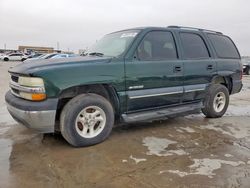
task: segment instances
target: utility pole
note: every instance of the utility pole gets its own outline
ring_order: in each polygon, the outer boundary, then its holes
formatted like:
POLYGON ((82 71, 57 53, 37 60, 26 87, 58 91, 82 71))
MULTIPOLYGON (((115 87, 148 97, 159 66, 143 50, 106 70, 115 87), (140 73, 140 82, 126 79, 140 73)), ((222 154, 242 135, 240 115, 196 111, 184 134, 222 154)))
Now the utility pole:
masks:
POLYGON ((4 50, 6 50, 6 43, 4 43, 4 50))

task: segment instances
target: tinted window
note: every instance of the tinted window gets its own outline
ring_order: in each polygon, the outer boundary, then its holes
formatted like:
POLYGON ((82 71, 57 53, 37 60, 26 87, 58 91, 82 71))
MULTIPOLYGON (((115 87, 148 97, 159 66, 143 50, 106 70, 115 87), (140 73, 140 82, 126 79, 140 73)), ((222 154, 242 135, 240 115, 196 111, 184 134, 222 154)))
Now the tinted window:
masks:
POLYGON ((177 59, 177 55, 175 43, 172 35, 170 32, 158 31, 155 31, 148 33, 140 44, 137 50, 137 55, 140 61, 141 60, 160 60, 177 59))
POLYGON ((203 40, 199 35, 191 33, 180 33, 181 43, 182 41, 183 52, 184 58, 192 59, 203 58, 209 58, 209 54, 206 46, 203 40))
POLYGON ((236 48, 231 39, 225 36, 212 34, 208 34, 209 38, 211 41, 215 49, 217 56, 221 58, 239 58, 239 54, 236 48))
POLYGON ((22 54, 10 54, 12 55, 8 55, 11 56, 22 56, 22 54))

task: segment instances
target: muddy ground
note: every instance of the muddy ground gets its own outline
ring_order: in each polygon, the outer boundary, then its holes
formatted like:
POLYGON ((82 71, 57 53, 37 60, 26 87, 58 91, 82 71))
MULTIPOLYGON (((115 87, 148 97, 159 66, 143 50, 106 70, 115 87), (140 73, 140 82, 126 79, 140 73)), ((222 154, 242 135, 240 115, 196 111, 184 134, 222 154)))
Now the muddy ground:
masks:
POLYGON ((133 124, 124 126, 119 125, 115 127, 109 139, 98 145, 85 148, 73 148, 59 135, 45 134, 47 135, 38 134, 16 123, 7 112, 4 100, 4 95, 8 88, 9 77, 7 71, 9 67, 18 64, 17 62, 0 62, 0 179, 0 187, 94 187, 105 187, 109 188, 116 187, 199 187, 250 187, 250 76, 243 76, 244 87, 241 93, 231 96, 230 106, 225 116, 218 119, 207 119, 201 114, 148 123, 133 124))

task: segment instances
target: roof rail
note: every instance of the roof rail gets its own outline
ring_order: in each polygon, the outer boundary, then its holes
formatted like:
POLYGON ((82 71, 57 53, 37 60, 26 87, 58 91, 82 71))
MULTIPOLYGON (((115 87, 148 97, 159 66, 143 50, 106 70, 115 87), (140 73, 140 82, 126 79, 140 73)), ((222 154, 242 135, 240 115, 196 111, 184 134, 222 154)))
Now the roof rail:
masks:
POLYGON ((169 28, 174 28, 183 29, 194 30, 204 32, 214 33, 219 34, 224 34, 221 32, 210 30, 204 29, 192 27, 178 26, 171 25, 171 26, 166 27, 169 28))

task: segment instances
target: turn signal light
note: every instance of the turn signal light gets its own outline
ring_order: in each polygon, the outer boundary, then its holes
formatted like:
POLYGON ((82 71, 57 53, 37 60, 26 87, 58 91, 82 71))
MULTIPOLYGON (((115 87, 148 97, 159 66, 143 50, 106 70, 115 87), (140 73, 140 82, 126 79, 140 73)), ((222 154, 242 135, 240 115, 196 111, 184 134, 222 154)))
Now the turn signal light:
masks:
POLYGON ((40 101, 46 99, 46 94, 42 93, 33 93, 35 94, 31 94, 33 102, 34 101, 40 101))

